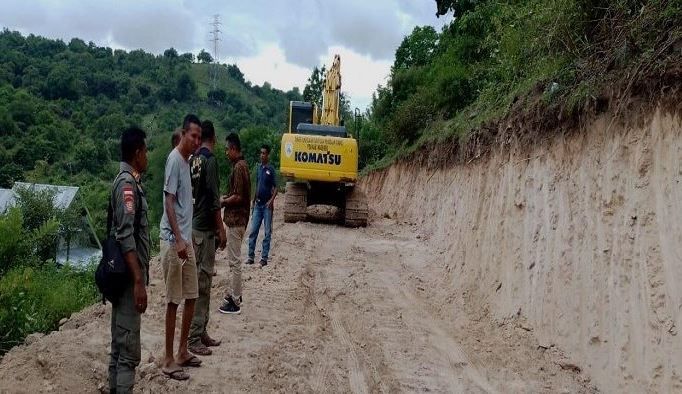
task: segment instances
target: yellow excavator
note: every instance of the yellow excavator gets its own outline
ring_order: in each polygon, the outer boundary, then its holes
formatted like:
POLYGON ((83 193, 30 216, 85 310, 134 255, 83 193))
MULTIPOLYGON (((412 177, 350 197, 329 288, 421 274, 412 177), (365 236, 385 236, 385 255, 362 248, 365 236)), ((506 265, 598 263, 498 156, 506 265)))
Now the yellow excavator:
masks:
POLYGON ((322 111, 313 103, 297 101, 291 101, 290 106, 288 130, 283 134, 281 142, 280 174, 287 179, 285 197, 284 220, 289 223, 307 220, 307 207, 313 205, 332 205, 339 208, 343 223, 350 227, 363 227, 367 225, 368 217, 368 205, 366 197, 356 186, 358 179, 358 140, 348 133, 342 121, 339 107, 341 87, 340 56, 335 54, 332 65, 327 72, 323 94, 322 111))

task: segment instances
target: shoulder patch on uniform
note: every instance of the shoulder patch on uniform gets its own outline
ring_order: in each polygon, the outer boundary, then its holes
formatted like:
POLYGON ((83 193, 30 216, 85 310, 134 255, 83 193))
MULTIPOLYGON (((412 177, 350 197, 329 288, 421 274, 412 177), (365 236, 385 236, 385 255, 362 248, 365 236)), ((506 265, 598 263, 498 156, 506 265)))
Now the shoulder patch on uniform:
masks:
POLYGON ((133 214, 135 210, 134 194, 133 189, 133 185, 127 184, 122 187, 123 193, 123 200, 124 210, 126 214, 133 214))

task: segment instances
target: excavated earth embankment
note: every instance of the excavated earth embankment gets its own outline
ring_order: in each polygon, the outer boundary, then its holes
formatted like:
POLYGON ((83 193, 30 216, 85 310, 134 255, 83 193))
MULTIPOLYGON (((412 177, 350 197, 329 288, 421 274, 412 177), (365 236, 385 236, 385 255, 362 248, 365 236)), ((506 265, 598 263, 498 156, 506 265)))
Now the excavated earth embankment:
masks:
POLYGON ((424 158, 425 151, 386 169, 370 174, 362 183, 377 216, 415 223, 423 231, 425 243, 439 246, 444 252, 427 266, 435 280, 425 286, 433 289, 439 317, 455 319, 462 307, 485 314, 501 324, 512 319, 523 319, 542 349, 560 348, 572 363, 570 367, 587 375, 601 392, 682 392, 682 262, 682 116, 659 106, 638 116, 637 121, 624 121, 606 112, 571 134, 557 135, 532 146, 510 141, 474 160, 451 166, 423 166, 423 162, 446 162, 443 158, 424 158))

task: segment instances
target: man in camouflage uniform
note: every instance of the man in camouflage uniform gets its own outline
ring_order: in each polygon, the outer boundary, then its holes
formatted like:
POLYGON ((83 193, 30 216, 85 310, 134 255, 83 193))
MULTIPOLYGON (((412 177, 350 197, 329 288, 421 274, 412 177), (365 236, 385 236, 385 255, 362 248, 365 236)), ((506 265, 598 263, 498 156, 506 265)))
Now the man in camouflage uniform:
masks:
POLYGON ((149 229, 147 217, 147 202, 140 181, 140 176, 147 168, 147 150, 144 131, 137 128, 131 128, 124 131, 121 137, 121 156, 120 171, 114 182, 110 201, 112 210, 112 231, 121 248, 121 252, 131 274, 129 282, 121 296, 113 303, 111 319, 111 354, 109 366, 109 387, 111 393, 131 393, 134 385, 135 369, 139 364, 141 357, 140 328, 141 314, 145 312, 147 305, 146 285, 148 284, 148 273, 150 248, 149 229))
POLYGON ((194 247, 197 261, 199 296, 196 302, 194 316, 191 324, 189 338, 189 351, 195 354, 207 356, 213 353, 208 346, 219 346, 221 342, 210 337, 207 332, 207 326, 209 319, 210 295, 215 262, 216 242, 216 234, 219 240, 219 248, 224 249, 226 242, 226 233, 223 224, 220 210, 219 173, 217 160, 213 153, 216 142, 216 136, 212 122, 204 121, 201 126, 202 132, 201 136, 202 144, 198 151, 189 159, 194 203, 193 218, 192 222, 194 247))

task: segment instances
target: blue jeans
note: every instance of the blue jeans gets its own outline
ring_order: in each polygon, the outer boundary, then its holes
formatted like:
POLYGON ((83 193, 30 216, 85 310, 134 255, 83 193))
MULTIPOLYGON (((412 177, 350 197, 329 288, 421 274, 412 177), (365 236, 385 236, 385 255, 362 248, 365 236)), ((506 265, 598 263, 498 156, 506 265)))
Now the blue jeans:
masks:
POLYGON ((252 260, 255 258, 255 250, 257 239, 260 229, 262 223, 264 223, 264 237, 262 243, 262 251, 261 258, 266 261, 268 260, 271 240, 272 227, 273 211, 264 204, 255 203, 253 207, 251 221, 251 229, 249 235, 249 241, 248 258, 252 260))

